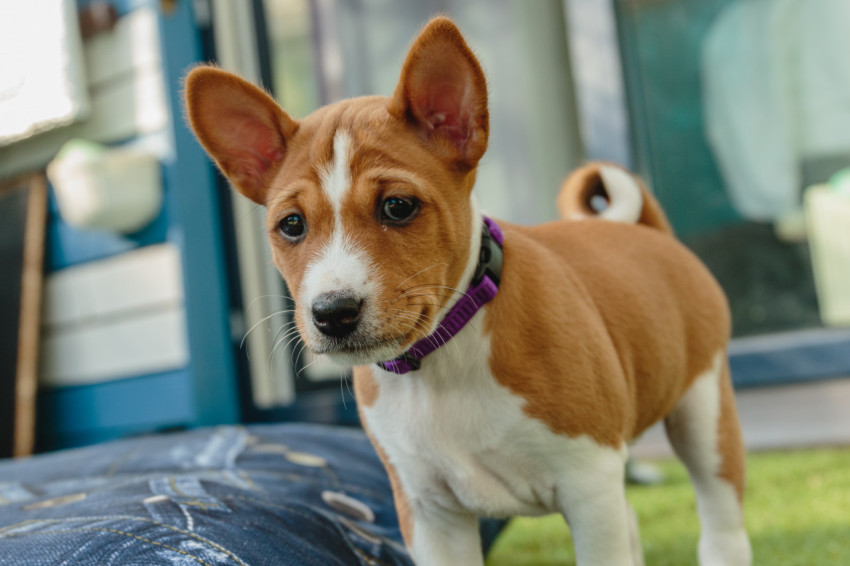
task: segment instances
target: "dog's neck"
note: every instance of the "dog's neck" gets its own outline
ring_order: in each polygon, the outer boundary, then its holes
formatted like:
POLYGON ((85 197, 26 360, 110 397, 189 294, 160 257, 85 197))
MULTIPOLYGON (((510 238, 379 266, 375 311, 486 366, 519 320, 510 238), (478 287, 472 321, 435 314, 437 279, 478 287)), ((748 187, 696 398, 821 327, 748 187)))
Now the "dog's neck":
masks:
POLYGON ((482 308, 497 294, 502 261, 502 234, 497 224, 488 218, 481 216, 475 198, 471 194, 470 202, 472 214, 470 231, 471 237, 470 246, 467 253, 467 264, 457 285, 451 289, 452 293, 444 308, 446 314, 432 324, 426 337, 415 343, 402 355, 391 360, 377 363, 376 366, 386 371, 398 374, 404 374, 418 371, 424 359, 435 354, 444 347, 471 322, 482 308))

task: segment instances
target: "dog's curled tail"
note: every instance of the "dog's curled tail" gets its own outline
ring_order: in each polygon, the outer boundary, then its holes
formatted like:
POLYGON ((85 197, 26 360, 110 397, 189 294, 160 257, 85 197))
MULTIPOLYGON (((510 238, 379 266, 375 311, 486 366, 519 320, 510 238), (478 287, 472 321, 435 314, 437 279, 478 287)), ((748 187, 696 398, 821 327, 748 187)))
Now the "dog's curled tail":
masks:
POLYGON ((565 220, 579 220, 589 218, 599 218, 611 221, 646 225, 669 233, 673 231, 658 202, 638 178, 619 166, 605 163, 590 163, 570 174, 563 184, 557 202, 561 217, 565 220))

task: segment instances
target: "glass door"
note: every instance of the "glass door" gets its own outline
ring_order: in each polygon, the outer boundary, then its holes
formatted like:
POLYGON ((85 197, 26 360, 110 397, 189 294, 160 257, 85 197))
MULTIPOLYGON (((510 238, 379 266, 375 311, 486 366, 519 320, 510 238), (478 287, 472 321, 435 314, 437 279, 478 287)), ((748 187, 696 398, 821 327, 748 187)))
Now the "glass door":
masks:
POLYGON ((843 25, 850 17, 850 5, 844 0, 787 0, 614 0, 637 166, 651 182, 679 237, 704 260, 727 292, 734 320, 733 367, 738 385, 797 380, 850 373, 850 132, 850 67, 846 63, 850 37, 843 25))

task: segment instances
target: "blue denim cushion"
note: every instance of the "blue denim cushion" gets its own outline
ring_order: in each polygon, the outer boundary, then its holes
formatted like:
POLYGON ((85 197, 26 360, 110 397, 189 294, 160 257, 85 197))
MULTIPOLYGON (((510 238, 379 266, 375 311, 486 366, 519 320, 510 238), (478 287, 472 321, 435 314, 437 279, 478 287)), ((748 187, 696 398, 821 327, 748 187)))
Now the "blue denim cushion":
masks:
MULTIPOLYGON (((217 428, 139 438, 0 463, 0 563, 12 565, 155 565, 162 564, 316 566, 349 565, 412 565, 402 543, 387 477, 365 435, 359 430, 296 424, 217 428)), ((489 543, 502 523, 490 523, 483 532, 489 543)))

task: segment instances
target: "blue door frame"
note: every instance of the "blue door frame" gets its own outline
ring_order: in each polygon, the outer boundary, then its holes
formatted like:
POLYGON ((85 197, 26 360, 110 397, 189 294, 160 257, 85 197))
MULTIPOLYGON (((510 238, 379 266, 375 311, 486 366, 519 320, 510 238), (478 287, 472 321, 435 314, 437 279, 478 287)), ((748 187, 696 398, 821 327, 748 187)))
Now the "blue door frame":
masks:
MULTIPOLYGON (((164 200, 163 212, 150 226, 131 236, 74 229, 64 224, 52 206, 48 236, 48 270, 55 270, 166 241, 180 248, 190 364, 179 370, 94 384, 47 389, 39 393, 38 450, 44 450, 98 442, 121 436, 168 429, 236 423, 242 420, 237 373, 231 336, 230 310, 219 197, 214 168, 184 122, 182 104, 182 79, 188 68, 206 59, 192 2, 175 2, 173 10, 164 13, 156 0, 113 0, 119 17, 141 7, 153 7, 158 10, 163 70, 171 121, 163 133, 154 135, 170 149, 161 160, 164 200)), ((76 0, 80 8, 90 0, 76 0)))

